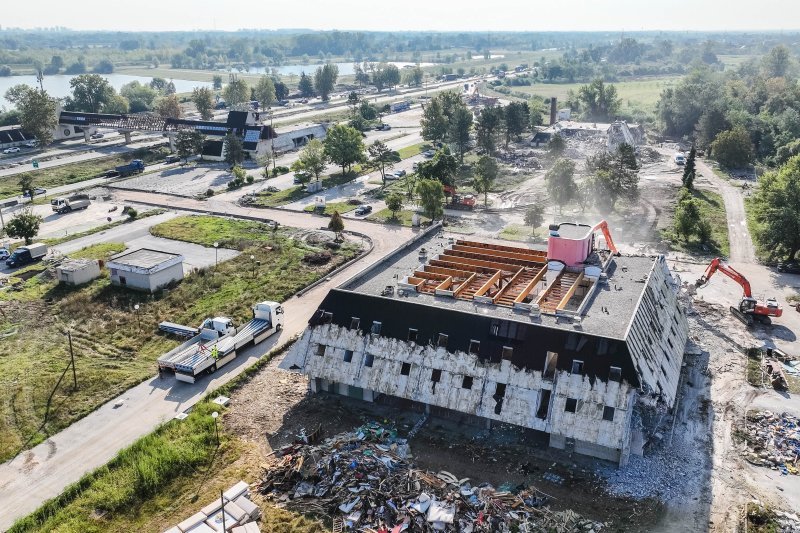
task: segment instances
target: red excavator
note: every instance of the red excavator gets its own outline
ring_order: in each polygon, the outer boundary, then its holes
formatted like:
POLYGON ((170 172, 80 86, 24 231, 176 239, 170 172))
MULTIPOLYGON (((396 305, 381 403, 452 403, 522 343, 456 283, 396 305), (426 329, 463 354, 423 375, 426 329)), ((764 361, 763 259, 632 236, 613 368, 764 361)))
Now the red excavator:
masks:
POLYGON ((715 258, 709 265, 704 274, 696 283, 697 287, 707 284, 715 272, 720 271, 736 282, 742 287, 744 295, 737 308, 732 306, 730 308, 731 312, 740 320, 749 327, 756 321, 767 325, 771 324, 771 317, 781 317, 783 311, 776 299, 770 298, 763 302, 758 302, 752 295, 750 283, 743 275, 728 265, 722 262, 719 258, 715 258))

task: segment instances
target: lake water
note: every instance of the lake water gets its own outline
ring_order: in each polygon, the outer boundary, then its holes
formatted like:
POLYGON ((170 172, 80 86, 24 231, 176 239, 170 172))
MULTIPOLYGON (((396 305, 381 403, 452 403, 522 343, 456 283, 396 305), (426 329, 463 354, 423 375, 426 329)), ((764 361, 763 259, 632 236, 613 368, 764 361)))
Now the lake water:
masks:
MULTIPOLYGON (((43 84, 49 95, 59 98, 69 96, 71 92, 69 81, 76 76, 70 75, 45 76, 43 84)), ((38 87, 36 77, 32 75, 0 77, 0 107, 11 108, 10 103, 5 100, 5 93, 11 87, 18 84, 27 84, 33 87, 38 87)), ((134 81, 138 81, 143 84, 149 84, 152 78, 148 77, 112 73, 102 75, 118 92, 123 85, 134 81)), ((207 82, 173 79, 177 92, 191 92, 194 87, 212 87, 212 83, 207 82)))

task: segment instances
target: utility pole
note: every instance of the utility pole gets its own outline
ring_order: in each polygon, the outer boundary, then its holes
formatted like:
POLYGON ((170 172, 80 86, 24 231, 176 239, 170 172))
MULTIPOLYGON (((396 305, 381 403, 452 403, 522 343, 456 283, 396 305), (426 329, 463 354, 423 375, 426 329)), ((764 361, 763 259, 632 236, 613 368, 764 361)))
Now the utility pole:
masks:
POLYGON ((74 356, 73 346, 71 338, 71 331, 69 330, 67 331, 68 337, 69 345, 71 360, 71 364, 72 368, 73 376, 74 389, 77 390, 77 383, 76 370, 74 356))
POLYGON ((223 528, 223 532, 227 531, 225 521, 225 501, 222 489, 220 489, 221 507, 222 522, 223 528))

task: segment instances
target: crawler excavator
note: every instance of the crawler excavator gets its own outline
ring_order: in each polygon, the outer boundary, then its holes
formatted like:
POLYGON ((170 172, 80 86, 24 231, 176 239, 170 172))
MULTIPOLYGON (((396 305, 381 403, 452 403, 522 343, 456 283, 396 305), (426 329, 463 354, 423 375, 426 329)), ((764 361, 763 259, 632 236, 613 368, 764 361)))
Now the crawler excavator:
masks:
POLYGON ((766 325, 771 324, 771 317, 781 317, 783 311, 775 298, 769 298, 763 303, 756 300, 752 295, 750 283, 742 274, 723 262, 719 258, 715 258, 708 266, 703 276, 697 280, 696 286, 700 287, 708 283, 710 279, 718 270, 739 284, 743 290, 743 296, 737 307, 730 306, 731 313, 750 328, 756 321, 766 325))

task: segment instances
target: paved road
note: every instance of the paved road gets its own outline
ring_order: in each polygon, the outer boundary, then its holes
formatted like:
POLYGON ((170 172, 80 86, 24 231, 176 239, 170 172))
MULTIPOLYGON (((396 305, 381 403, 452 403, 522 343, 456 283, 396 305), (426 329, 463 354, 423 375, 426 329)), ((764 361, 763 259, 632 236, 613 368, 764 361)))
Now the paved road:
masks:
POLYGON ((741 190, 716 175, 704 160, 696 158, 696 166, 698 171, 719 189, 724 201, 729 232, 730 258, 730 263, 756 263, 754 247, 747 225, 747 219, 741 190))
MULTIPOLYGON (((60 494, 67 485, 76 481, 84 474, 105 464, 120 450, 151 431, 161 423, 188 409, 209 391, 229 381, 267 352, 303 331, 309 317, 330 289, 338 285, 363 268, 378 261, 414 235, 408 228, 389 227, 358 221, 348 221, 348 229, 360 231, 370 236, 374 246, 373 252, 302 296, 289 299, 284 305, 286 321, 282 333, 248 350, 212 377, 206 377, 195 384, 177 383, 172 379, 151 378, 105 404, 97 410, 31 450, 0 466, 0 530, 6 530, 16 519, 31 513, 46 500, 60 494)), ((142 200, 175 208, 180 204, 195 208, 222 210, 232 215, 241 214, 279 221, 283 225, 304 228, 317 228, 325 225, 327 219, 288 211, 243 209, 224 202, 204 202, 139 192, 119 191, 142 200)), ((165 214, 143 221, 154 222, 165 214)), ((125 230, 142 231, 140 226, 125 230)))
POLYGON ((154 215, 131 222, 116 226, 107 230, 76 239, 71 240, 53 247, 54 250, 62 254, 66 255, 96 244, 109 242, 120 243, 128 242, 141 237, 149 235, 149 229, 153 226, 162 222, 175 218, 178 214, 174 212, 167 212, 158 215, 154 215))

